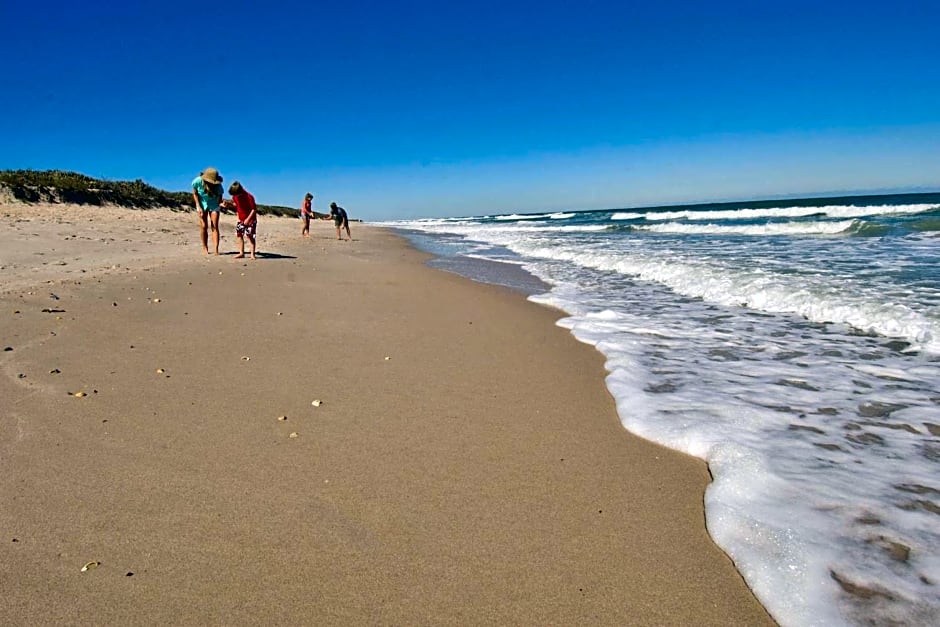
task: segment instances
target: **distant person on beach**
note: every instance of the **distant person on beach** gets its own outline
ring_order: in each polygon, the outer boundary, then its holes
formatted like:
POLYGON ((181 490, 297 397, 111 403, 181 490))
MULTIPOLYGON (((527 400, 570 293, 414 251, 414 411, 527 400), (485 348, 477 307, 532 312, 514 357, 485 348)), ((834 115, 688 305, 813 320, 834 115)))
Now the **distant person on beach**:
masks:
POLYGON ((257 210, 255 198, 236 180, 228 189, 237 213, 236 235, 238 239, 239 251, 235 259, 245 258, 245 237, 250 241, 250 259, 256 259, 256 240, 257 210))
POLYGON ((351 236, 348 221, 348 217, 345 209, 339 206, 335 202, 331 202, 330 207, 330 214, 322 219, 333 219, 337 234, 337 238, 341 240, 343 239, 341 235, 341 228, 345 228, 349 241, 351 241, 351 236))
POLYGON ((209 255, 208 240, 208 232, 211 226, 214 245, 214 254, 219 256, 219 244, 220 240, 219 227, 220 204, 223 196, 222 186, 223 178, 215 168, 208 167, 195 178, 192 183, 194 201, 200 224, 201 240, 205 254, 209 255))
POLYGON ((309 237, 309 232, 310 220, 314 214, 312 208, 313 195, 309 193, 306 193, 301 211, 301 217, 303 221, 302 237, 309 237))

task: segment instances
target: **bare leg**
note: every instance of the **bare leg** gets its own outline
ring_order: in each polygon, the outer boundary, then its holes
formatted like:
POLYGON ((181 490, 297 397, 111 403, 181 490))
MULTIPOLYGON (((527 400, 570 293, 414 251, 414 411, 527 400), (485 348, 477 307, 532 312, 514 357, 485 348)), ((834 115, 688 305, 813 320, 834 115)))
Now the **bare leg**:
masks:
POLYGON ((348 239, 351 241, 351 235, 349 227, 348 222, 345 222, 344 224, 348 239))
POLYGON ((210 218, 213 237, 214 249, 214 254, 219 255, 220 236, 219 229, 219 220, 220 212, 214 211, 210 213, 210 218))
POLYGON ((309 237, 309 230, 310 218, 308 217, 304 217, 304 225, 302 231, 302 236, 307 237, 309 237))
POLYGON ((341 227, 336 225, 337 239, 340 240, 342 239, 341 234, 341 227))
POLYGON ((199 219, 201 240, 205 255, 209 253, 208 246, 208 228, 206 212, 197 209, 197 214, 199 219))
POLYGON ((252 259, 256 259, 256 239, 253 237, 249 237, 250 248, 251 256, 252 259))
POLYGON ((237 235, 239 251, 235 258, 237 259, 244 258, 244 237, 241 233, 237 235))

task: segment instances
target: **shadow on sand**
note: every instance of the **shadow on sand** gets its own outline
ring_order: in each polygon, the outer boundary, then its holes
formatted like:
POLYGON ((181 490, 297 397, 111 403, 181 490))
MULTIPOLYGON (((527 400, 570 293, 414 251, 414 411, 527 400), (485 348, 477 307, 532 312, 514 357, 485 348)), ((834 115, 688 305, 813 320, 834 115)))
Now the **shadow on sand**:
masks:
MULTIPOLYGON (((260 251, 255 254, 260 259, 296 259, 296 257, 291 255, 283 255, 278 253, 266 252, 260 252, 260 251)), ((222 256, 236 258, 237 252, 224 252, 219 255, 222 256)), ((247 252, 243 259, 250 260, 250 256, 247 252)))

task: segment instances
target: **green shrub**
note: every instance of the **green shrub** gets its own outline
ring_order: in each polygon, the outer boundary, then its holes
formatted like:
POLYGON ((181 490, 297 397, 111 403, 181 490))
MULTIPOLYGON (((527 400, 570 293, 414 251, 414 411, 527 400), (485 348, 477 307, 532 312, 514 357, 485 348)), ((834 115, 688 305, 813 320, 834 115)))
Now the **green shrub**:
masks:
MULTIPOLYGON (((75 172, 56 170, 37 171, 33 170, 0 170, 0 186, 7 188, 17 201, 29 203, 45 202, 96 205, 111 204, 130 208, 143 209, 166 207, 176 210, 193 209, 192 193, 187 191, 171 192, 156 188, 139 179, 132 181, 110 181, 97 179, 75 172)), ((299 210, 287 207, 258 204, 258 214, 265 215, 297 217, 299 210)))

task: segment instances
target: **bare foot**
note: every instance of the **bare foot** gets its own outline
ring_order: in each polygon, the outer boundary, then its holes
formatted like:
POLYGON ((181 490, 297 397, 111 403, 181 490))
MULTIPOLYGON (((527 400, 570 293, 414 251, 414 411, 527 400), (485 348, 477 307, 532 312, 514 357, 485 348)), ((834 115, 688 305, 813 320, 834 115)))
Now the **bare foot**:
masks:
POLYGON ((256 260, 258 258, 253 254, 252 253, 251 258, 252 260, 256 260))
POLYGON ((243 254, 238 254, 234 256, 234 259, 241 259, 245 257, 245 255, 243 254))

